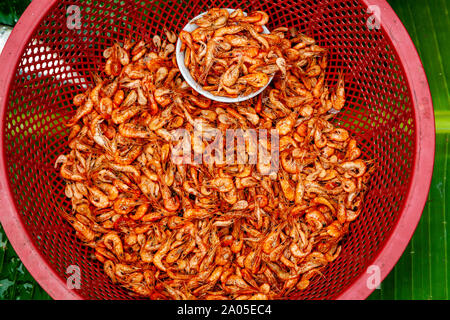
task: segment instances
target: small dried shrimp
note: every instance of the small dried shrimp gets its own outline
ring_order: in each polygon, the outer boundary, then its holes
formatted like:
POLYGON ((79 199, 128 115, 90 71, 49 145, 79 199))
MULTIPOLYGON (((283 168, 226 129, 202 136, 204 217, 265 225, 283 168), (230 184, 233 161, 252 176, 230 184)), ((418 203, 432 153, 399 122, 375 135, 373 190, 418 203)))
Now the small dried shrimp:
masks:
POLYGON ((248 88, 259 88, 266 80, 266 76, 276 73, 274 80, 259 96, 237 104, 224 104, 199 96, 181 77, 174 55, 175 34, 166 30, 164 36, 154 36, 152 43, 128 40, 123 43, 115 43, 104 51, 105 63, 90 89, 73 97, 74 112, 69 120, 68 151, 57 158, 55 165, 66 183, 65 194, 71 200, 72 212, 59 212, 83 243, 90 247, 111 281, 137 295, 154 299, 282 299, 311 285, 341 252, 343 238, 348 232, 350 223, 360 215, 373 166, 370 161, 363 160, 356 138, 348 131, 333 124, 330 109, 339 110, 345 106, 344 75, 340 76, 336 86, 329 87, 325 79, 328 52, 317 45, 313 39, 293 29, 280 27, 267 35, 261 34, 261 28, 268 20, 267 13, 257 11, 246 16, 239 9, 231 14, 220 9, 212 9, 196 23, 201 27, 191 34, 181 34, 193 74, 216 92, 223 94, 245 94, 248 88), (241 132, 245 142, 233 144, 237 157, 230 157, 228 152, 221 153, 230 133, 241 132), (252 145, 258 148, 258 155, 271 154, 276 144, 275 167, 260 161, 252 161, 252 145), (267 132, 256 144, 252 143, 252 132, 267 132), (190 149, 183 149, 182 140, 190 149))

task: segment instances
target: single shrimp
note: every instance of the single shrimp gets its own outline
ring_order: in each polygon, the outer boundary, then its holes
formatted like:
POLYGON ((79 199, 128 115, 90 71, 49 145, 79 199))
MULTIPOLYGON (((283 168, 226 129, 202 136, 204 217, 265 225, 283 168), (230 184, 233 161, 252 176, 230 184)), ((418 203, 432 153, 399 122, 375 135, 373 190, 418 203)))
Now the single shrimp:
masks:
POLYGON ((228 87, 230 87, 234 85, 237 81, 239 77, 241 67, 242 63, 242 58, 240 58, 238 63, 234 65, 227 69, 220 79, 218 91, 221 89, 222 85, 228 87))
POLYGON ((205 43, 206 42, 213 36, 214 32, 214 30, 210 28, 205 28, 199 27, 191 32, 190 34, 193 40, 197 42, 201 42, 205 43))
POLYGON ((243 13, 242 9, 237 9, 233 11, 229 16, 230 19, 235 20, 245 16, 244 11, 243 13))
POLYGON ((243 76, 239 78, 237 82, 239 83, 246 84, 253 86, 257 88, 261 88, 267 85, 270 79, 269 79, 268 75, 262 72, 255 72, 257 73, 248 74, 243 76))
POLYGON ((219 45, 218 39, 219 38, 215 37, 214 38, 209 41, 208 41, 206 49, 205 57, 204 58, 203 69, 199 79, 200 84, 205 84, 205 81, 208 74, 215 61, 215 52, 216 52, 219 45))
POLYGON ((165 107, 171 103, 173 101, 166 95, 170 95, 172 92, 172 90, 167 88, 158 88, 153 92, 154 98, 157 103, 163 107, 165 107))
POLYGON ((269 50, 270 46, 267 40, 259 33, 255 29, 255 27, 251 25, 252 24, 243 23, 243 28, 250 33, 250 35, 263 45, 267 50, 268 48, 269 50))
POLYGON ((325 73, 322 72, 319 77, 318 80, 315 85, 312 92, 314 97, 319 98, 322 94, 324 89, 325 77, 325 73))
POLYGON ((328 137, 332 140, 340 142, 343 142, 349 139, 349 134, 347 130, 342 128, 334 128, 328 135, 328 137))
POLYGON ((162 271, 166 271, 167 269, 164 265, 162 261, 162 260, 166 255, 169 251, 172 243, 171 239, 167 239, 161 246, 155 254, 152 261, 155 266, 162 271))
POLYGON ((273 229, 264 240, 262 244, 262 249, 264 253, 269 254, 276 248, 280 234, 286 223, 282 223, 273 229))
POLYGON ((209 109, 211 105, 212 101, 203 97, 191 95, 187 95, 187 99, 193 103, 193 104, 202 109, 209 109))
MULTIPOLYGON (((181 51, 184 51, 184 46, 186 46, 191 50, 192 50, 196 51, 194 46, 193 39, 191 33, 184 30, 182 30, 179 35, 179 38, 182 43, 182 46, 181 51)), ((200 32, 198 31, 197 31, 196 35, 200 32)), ((201 28, 198 28, 195 30, 199 29, 203 29, 201 28)), ((194 40, 197 41, 199 40, 194 40)))
POLYGON ((232 178, 215 178, 213 179, 205 182, 204 185, 208 188, 212 188, 222 193, 229 192, 236 187, 235 186, 232 178))
POLYGON ((237 21, 249 23, 257 25, 263 25, 267 24, 269 20, 269 16, 266 12, 262 11, 254 11, 249 15, 235 18, 237 21))
POLYGON ((123 102, 125 98, 125 94, 123 90, 121 89, 120 89, 115 92, 117 93, 115 93, 112 101, 113 101, 114 108, 118 108, 123 102))
POLYGON ((346 98, 345 93, 344 77, 342 73, 342 71, 339 75, 335 90, 331 95, 331 101, 335 110, 340 110, 344 107, 346 98))
POLYGON ((295 189, 291 184, 286 174, 282 173, 279 177, 279 181, 281 189, 285 197, 288 201, 294 201, 296 193, 295 194, 295 189))
POLYGON ((230 26, 224 27, 218 29, 214 32, 213 39, 219 39, 217 38, 223 37, 227 35, 233 35, 238 33, 244 30, 244 27, 240 25, 234 25, 230 26))
POLYGON ((114 159, 116 163, 124 165, 130 165, 135 160, 139 157, 142 152, 142 146, 138 145, 133 145, 127 152, 125 155, 122 155, 118 152, 114 155, 114 159))
POLYGON ((182 254, 185 250, 185 246, 182 245, 175 248, 168 252, 167 256, 166 256, 165 260, 167 264, 172 264, 176 262, 181 256, 182 254))
POLYGON ((86 93, 82 93, 75 95, 72 100, 72 102, 76 107, 80 107, 85 101, 88 96, 88 94, 86 93))
POLYGON ((163 197, 164 208, 170 212, 174 212, 178 210, 180 207, 180 202, 177 196, 173 194, 173 193, 167 185, 163 183, 160 183, 161 193, 162 199, 163 197))
POLYGON ((108 275, 113 283, 117 283, 117 281, 115 273, 115 265, 113 261, 109 260, 105 260, 104 262, 103 269, 106 274, 107 275, 108 275))
POLYGON ((226 24, 229 17, 229 13, 226 9, 216 8, 211 8, 213 9, 209 9, 207 13, 192 22, 194 23, 200 27, 209 28, 219 28, 226 24))
POLYGON ((367 167, 363 160, 358 159, 358 160, 344 162, 339 166, 351 175, 351 176, 356 177, 360 177, 364 175, 366 171, 367 167))
POLYGON ((115 170, 120 172, 132 174, 135 179, 138 180, 140 179, 140 171, 137 169, 132 165, 125 165, 113 163, 109 163, 108 165, 110 169, 115 170))
POLYGON ((85 176, 79 173, 74 172, 75 168, 74 163, 71 161, 67 161, 61 166, 60 171, 60 175, 65 179, 75 181, 80 181, 87 180, 85 176))
POLYGON ((123 260, 124 258, 124 253, 122 241, 118 234, 114 233, 115 232, 110 232, 103 237, 103 242, 107 248, 113 252, 119 260, 123 260))
MULTIPOLYGON (((120 134, 124 137, 133 138, 148 139, 154 136, 153 132, 144 127, 138 126, 131 123, 123 123, 119 125, 118 129, 120 134)), ((130 164, 128 163, 120 163, 123 164, 130 164)))
POLYGON ((142 200, 134 198, 119 198, 114 201, 113 207, 115 212, 122 215, 125 215, 131 212, 135 207, 140 205, 142 204, 142 200))
POLYGON ((184 212, 183 217, 189 219, 204 219, 212 216, 212 212, 202 208, 191 208, 189 209, 185 209, 184 212))
POLYGON ((96 207, 101 209, 110 206, 110 201, 107 195, 106 195, 98 188, 94 186, 88 186, 87 188, 89 191, 89 201, 96 207))
POLYGON ((83 105, 83 106, 78 108, 75 114, 66 124, 66 126, 71 127, 75 125, 80 119, 86 116, 91 113, 94 107, 94 104, 90 98, 88 98, 83 105))
POLYGON ((287 281, 293 279, 298 278, 298 275, 292 275, 289 273, 283 270, 278 264, 271 262, 267 261, 266 263, 270 270, 272 270, 280 280, 285 281, 287 281))
POLYGON ((115 77, 119 75, 121 70, 121 63, 118 57, 117 45, 115 44, 108 53, 106 49, 104 52, 104 57, 105 55, 108 57, 106 62, 105 64, 104 71, 106 75, 115 77))
MULTIPOLYGON (((293 129, 295 125, 297 118, 298 117, 297 112, 290 112, 288 116, 281 120, 277 122, 276 127, 276 129, 279 135, 282 136, 288 135, 293 129)), ((277 89, 275 89, 270 90, 273 91, 277 89)))
POLYGON ((125 122, 133 117, 143 110, 143 107, 138 105, 134 105, 128 108, 122 108, 116 109, 112 112, 111 116, 112 120, 115 124, 121 124, 125 122))
MULTIPOLYGON (((125 97, 120 105, 120 107, 124 109, 133 105, 137 101, 138 95, 135 89, 132 90, 130 91, 126 97, 125 97)), ((134 84, 133 87, 134 88, 135 88, 138 83, 137 81, 135 86, 134 84)))
POLYGON ((224 38, 231 46, 236 47, 250 47, 252 44, 252 40, 244 36, 235 34, 227 34, 223 35, 224 38))
POLYGON ((99 113, 103 116, 108 118, 111 114, 114 107, 113 105, 113 101, 108 97, 103 97, 100 101, 98 109, 97 109, 99 113))
POLYGON ((90 228, 76 219, 74 216, 72 216, 61 210, 58 210, 59 214, 69 223, 70 223, 77 233, 82 235, 82 240, 88 243, 92 241, 97 237, 95 232, 90 228))
POLYGON ((90 128, 91 134, 92 132, 94 142, 95 142, 109 153, 112 153, 112 149, 111 144, 108 138, 104 135, 100 125, 101 124, 103 120, 103 116, 102 115, 98 115, 91 121, 90 128))
POLYGON ((167 43, 159 53, 159 55, 160 57, 165 59, 168 58, 169 55, 175 51, 175 45, 172 43, 167 43))
POLYGON ((356 147, 350 147, 350 143, 349 146, 349 147, 345 156, 345 159, 351 161, 355 160, 360 157, 362 152, 361 149, 355 146, 356 147))
POLYGON ((118 197, 119 193, 118 189, 113 185, 108 183, 97 182, 96 184, 99 188, 100 189, 105 192, 109 200, 112 201, 116 199, 118 197))

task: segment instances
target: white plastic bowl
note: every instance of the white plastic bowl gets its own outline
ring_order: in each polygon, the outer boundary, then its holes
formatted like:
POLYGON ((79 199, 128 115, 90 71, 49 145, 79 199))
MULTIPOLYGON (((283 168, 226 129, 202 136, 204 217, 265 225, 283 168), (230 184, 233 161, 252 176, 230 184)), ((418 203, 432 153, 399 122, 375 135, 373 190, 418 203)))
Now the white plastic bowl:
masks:
MULTIPOLYGON (((269 80, 267 85, 254 92, 250 94, 245 96, 241 96, 234 98, 213 95, 212 93, 203 89, 193 78, 184 63, 185 57, 185 51, 181 52, 181 40, 178 38, 176 45, 176 57, 177 63, 181 73, 188 84, 195 90, 202 95, 212 100, 228 103, 234 103, 244 101, 252 98, 256 96, 262 92, 269 85, 273 78, 273 75, 269 80)), ((183 30, 191 32, 199 27, 192 22, 207 13, 203 12, 192 19, 189 22, 183 29, 183 30)), ((263 25, 263 33, 268 34, 271 32, 263 25)), ((226 10, 230 13, 234 12, 236 10, 227 8, 226 10)), ((245 16, 247 14, 244 12, 245 16)))

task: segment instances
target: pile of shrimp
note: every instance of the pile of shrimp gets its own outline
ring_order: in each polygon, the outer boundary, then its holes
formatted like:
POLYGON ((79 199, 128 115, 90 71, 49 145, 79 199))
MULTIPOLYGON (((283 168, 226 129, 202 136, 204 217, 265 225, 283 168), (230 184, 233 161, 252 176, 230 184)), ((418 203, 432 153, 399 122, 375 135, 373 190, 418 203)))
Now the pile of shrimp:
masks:
MULTIPOLYGON (((328 264, 337 259, 342 250, 342 239, 348 232, 350 223, 360 215, 373 166, 370 161, 363 160, 356 140, 347 130, 332 123, 333 111, 343 109, 345 102, 344 78, 341 74, 334 88, 329 88, 325 78, 327 51, 317 46, 314 40, 293 29, 279 28, 266 39, 274 58, 284 60, 285 70, 276 74, 270 85, 257 97, 235 104, 224 104, 201 97, 182 79, 174 55, 175 33, 166 30, 164 36, 155 36, 150 42, 125 40, 123 44, 116 43, 104 51, 105 63, 91 88, 72 98, 76 110, 66 124, 70 128, 67 153, 59 156, 55 164, 66 184, 65 195, 71 200, 72 212, 59 212, 73 228, 78 238, 93 250, 93 257, 102 263, 105 272, 112 281, 138 296, 153 299, 284 299, 314 284, 314 279, 321 278, 328 264), (217 158, 204 164, 192 161, 176 162, 173 157, 179 142, 174 137, 175 130, 182 128, 195 140, 194 131, 200 127, 205 132, 223 132, 230 129, 267 129, 271 134, 258 145, 270 153, 273 131, 279 135, 279 168, 271 171, 262 163, 220 163, 217 158)), ((196 152, 201 154, 209 146, 205 139, 192 144, 196 152)))
POLYGON ((214 95, 230 97, 246 96, 258 90, 267 85, 272 75, 281 70, 285 71, 285 60, 281 59, 282 55, 278 46, 273 45, 281 38, 277 37, 278 28, 271 34, 264 34, 263 26, 269 22, 269 15, 262 11, 255 11, 246 16, 239 8, 230 14, 226 9, 212 8, 204 15, 192 22, 198 26, 193 32, 181 31, 179 37, 182 43, 181 51, 185 51, 185 65, 193 78, 205 90, 210 92, 214 95))

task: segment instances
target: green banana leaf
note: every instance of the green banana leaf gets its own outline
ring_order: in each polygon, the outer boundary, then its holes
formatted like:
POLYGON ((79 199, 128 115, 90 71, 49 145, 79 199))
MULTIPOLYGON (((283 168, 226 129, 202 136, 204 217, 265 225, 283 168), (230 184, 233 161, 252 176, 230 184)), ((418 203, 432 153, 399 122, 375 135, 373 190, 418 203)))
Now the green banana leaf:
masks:
MULTIPOLYGON (((450 275, 448 258, 450 252, 449 241, 450 226, 446 222, 450 220, 450 204, 446 203, 448 191, 450 191, 450 183, 447 179, 450 161, 449 155, 450 121, 450 41, 450 33, 449 4, 448 0, 387 0, 391 5, 407 29, 421 57, 429 82, 435 110, 436 128, 436 153, 434 174, 428 200, 420 222, 412 239, 398 263, 382 283, 380 289, 376 289, 368 299, 373 300, 391 299, 404 300, 449 299, 450 275)), ((0 299, 51 299, 31 276, 20 261, 7 239, 0 225, 0 299)), ((14 25, 31 0, 9 0, 0 3, 0 24, 14 25)))
POLYGON ((32 299, 37 300, 48 300, 52 298, 44 291, 28 272, 20 260, 7 239, 2 227, 0 225, 0 300, 8 299, 9 300, 15 299, 20 300, 28 300, 32 299))
POLYGON ((0 2, 0 23, 5 25, 14 26, 17 22, 23 12, 32 0, 7 0, 0 2))

